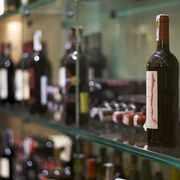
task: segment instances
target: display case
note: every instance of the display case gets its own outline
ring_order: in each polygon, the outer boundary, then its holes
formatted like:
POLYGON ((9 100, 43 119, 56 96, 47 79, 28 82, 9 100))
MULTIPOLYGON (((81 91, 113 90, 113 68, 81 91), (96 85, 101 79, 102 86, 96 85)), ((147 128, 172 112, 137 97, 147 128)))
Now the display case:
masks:
POLYGON ((74 138, 76 142, 75 152, 80 154, 81 149, 79 141, 85 140, 110 148, 150 160, 171 168, 180 169, 180 145, 174 148, 148 147, 147 142, 147 134, 143 127, 144 118, 140 124, 134 125, 129 116, 133 115, 144 114, 146 102, 146 67, 147 61, 150 56, 156 49, 156 23, 155 19, 157 14, 168 14, 170 18, 170 48, 172 52, 179 60, 180 56, 178 31, 180 27, 179 16, 180 1, 176 0, 170 1, 166 0, 93 0, 38 0, 28 4, 17 7, 15 11, 5 12, 0 17, 0 42, 10 42, 12 46, 12 58, 17 68, 24 50, 23 44, 28 43, 32 46, 33 42, 34 32, 41 32, 41 38, 43 52, 48 62, 46 67, 42 65, 39 66, 38 73, 45 67, 47 70, 48 83, 43 87, 48 95, 46 101, 47 105, 45 111, 33 113, 29 111, 30 106, 26 101, 20 102, 15 101, 14 105, 2 105, 0 109, 0 113, 5 121, 1 121, 2 127, 7 126, 15 128, 18 135, 24 131, 24 133, 31 134, 34 128, 37 134, 43 135, 49 133, 55 134, 62 133, 74 138), (74 74, 70 71, 68 75, 68 84, 64 85, 62 69, 61 68, 66 66, 64 58, 72 45, 75 36, 76 38, 73 51, 69 55, 73 61, 73 70, 74 74), (68 86, 68 91, 73 85, 73 102, 74 110, 68 111, 67 98, 63 88, 68 86), (114 111, 123 111, 130 112, 124 121, 120 123, 117 118, 114 119, 114 111), (74 115, 67 121, 69 113, 74 115), (7 123, 6 119, 10 119, 11 123, 7 123), (71 35, 74 29, 74 36, 71 35))

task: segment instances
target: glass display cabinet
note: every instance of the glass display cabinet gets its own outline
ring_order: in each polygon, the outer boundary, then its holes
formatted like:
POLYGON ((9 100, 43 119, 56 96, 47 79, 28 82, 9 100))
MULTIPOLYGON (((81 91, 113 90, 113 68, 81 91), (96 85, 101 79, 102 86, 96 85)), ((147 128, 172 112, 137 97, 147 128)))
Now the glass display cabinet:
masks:
MULTIPOLYGON (((14 65, 15 72, 18 68, 28 72, 28 83, 20 84, 21 76, 14 80, 14 93, 15 98, 13 103, 1 103, 0 111, 1 117, 1 131, 8 127, 13 129, 16 140, 24 138, 26 136, 39 136, 46 137, 50 135, 65 134, 73 139, 73 153, 77 155, 82 154, 82 143, 87 141, 93 144, 93 150, 95 153, 100 145, 109 151, 116 151, 123 152, 124 162, 133 155, 139 158, 142 164, 144 160, 150 160, 154 164, 153 171, 154 173, 160 165, 165 179, 169 179, 173 177, 180 178, 180 145, 174 148, 148 147, 147 142, 147 134, 143 127, 145 120, 146 98, 146 67, 147 61, 150 56, 156 49, 156 15, 161 14, 168 14, 170 19, 170 48, 172 53, 180 60, 179 44, 180 40, 178 35, 180 24, 179 20, 180 14, 179 10, 180 6, 180 1, 176 0, 88 0, 43 0, 29 1, 25 2, 21 1, 17 1, 16 9, 8 11, 2 9, 2 14, 0 17, 0 43, 10 43, 12 60, 14 65), (39 59, 45 62, 36 65, 39 59), (27 89, 18 91, 18 89, 25 87, 25 84, 27 89), (22 93, 26 94, 27 98, 21 97, 22 93), (29 70, 29 66, 35 69, 33 71, 29 70), (35 81, 41 83, 37 87, 35 81), (32 72, 37 72, 34 78, 32 72)), ((80 179, 81 174, 79 173, 74 179, 80 179)), ((129 165, 125 165, 125 170, 127 174, 129 165)), ((113 176, 115 180, 115 174, 113 176)))

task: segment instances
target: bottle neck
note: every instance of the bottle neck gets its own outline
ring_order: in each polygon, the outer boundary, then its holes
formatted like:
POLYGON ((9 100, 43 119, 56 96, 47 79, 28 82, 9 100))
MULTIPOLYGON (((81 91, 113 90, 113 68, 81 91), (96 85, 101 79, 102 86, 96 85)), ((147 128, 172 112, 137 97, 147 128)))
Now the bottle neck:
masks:
POLYGON ((162 49, 169 50, 169 23, 167 22, 163 22, 159 21, 161 22, 157 22, 157 28, 156 37, 157 45, 157 49, 162 49))

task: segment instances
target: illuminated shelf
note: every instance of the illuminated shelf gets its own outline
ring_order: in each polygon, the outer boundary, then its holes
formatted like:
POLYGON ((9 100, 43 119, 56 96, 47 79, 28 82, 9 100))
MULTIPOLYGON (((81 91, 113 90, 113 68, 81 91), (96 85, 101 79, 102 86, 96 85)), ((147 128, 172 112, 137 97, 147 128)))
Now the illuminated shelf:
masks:
POLYGON ((41 8, 44 10, 42 11, 48 13, 47 8, 45 10, 43 6, 47 5, 51 3, 52 5, 53 6, 49 9, 54 9, 55 5, 57 8, 56 4, 54 5, 53 3, 56 1, 59 1, 57 0, 39 0, 35 2, 22 7, 16 9, 15 11, 11 12, 6 12, 0 16, 0 20, 2 20, 13 16, 19 14, 26 14, 31 11, 34 10, 39 9, 37 8, 41 8))
MULTIPOLYGON (((170 1, 165 1, 157 4, 156 2, 154 3, 147 3, 141 2, 134 4, 126 4, 126 2, 115 2, 119 5, 121 5, 121 9, 116 9, 114 14, 116 18, 121 18, 134 15, 152 11, 160 11, 160 10, 164 12, 168 8, 179 8, 180 4, 180 1, 178 0, 174 0, 170 1)), ((62 0, 39 0, 35 2, 19 8, 16 11, 8 13, 4 13, 4 14, 0 16, 0 20, 12 16, 16 14, 26 14, 27 12, 34 11, 37 13, 52 14, 60 14, 62 13, 64 8, 63 6, 64 4, 62 0)), ((81 3, 78 4, 81 6, 81 3)))
POLYGON ((68 126, 64 124, 55 122, 42 117, 33 116, 25 112, 16 111, 3 108, 0 108, 0 114, 4 117, 12 116, 21 119, 23 123, 33 123, 65 134, 70 136, 77 137, 81 139, 84 139, 109 147, 132 154, 156 161, 167 166, 173 167, 179 169, 180 169, 180 153, 179 149, 170 150, 164 149, 158 149, 148 150, 146 146, 142 148, 139 147, 135 145, 130 145, 124 142, 120 142, 118 139, 120 135, 121 134, 117 132, 124 132, 122 131, 129 133, 130 131, 134 133, 138 133, 139 131, 140 135, 142 130, 143 129, 137 128, 117 127, 113 126, 110 129, 112 130, 105 129, 102 125, 100 130, 98 126, 91 124, 85 128, 76 129, 75 126, 68 126))

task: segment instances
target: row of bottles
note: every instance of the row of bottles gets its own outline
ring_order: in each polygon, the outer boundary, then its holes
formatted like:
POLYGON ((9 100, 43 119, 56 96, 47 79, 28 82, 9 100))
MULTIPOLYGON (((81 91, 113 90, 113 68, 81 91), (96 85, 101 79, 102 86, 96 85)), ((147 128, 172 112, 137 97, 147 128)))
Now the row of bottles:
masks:
POLYGON ((39 137, 40 136, 28 137, 23 138, 25 139, 13 141, 13 134, 11 129, 6 129, 2 135, 0 157, 0 179, 7 179, 11 180, 15 179, 40 180, 48 179, 63 180, 67 179, 89 180, 117 180, 121 179, 128 180, 145 180, 143 179, 152 180, 178 180, 180 173, 178 170, 172 168, 168 168, 169 173, 165 172, 160 164, 152 163, 148 160, 139 158, 133 155, 128 156, 120 151, 113 150, 103 147, 94 146, 94 148, 90 142, 85 141, 81 141, 81 149, 79 154, 75 153, 75 150, 72 145, 75 144, 69 137, 62 135, 49 136, 49 138, 39 137))
POLYGON ((49 178, 56 179, 72 179, 71 157, 71 152, 72 144, 71 139, 65 136, 59 136, 57 139, 61 141, 58 146, 56 142, 53 138, 46 138, 37 136, 31 137, 26 137, 21 140, 16 140, 16 142, 12 141, 12 129, 7 129, 3 134, 1 143, 0 160, 0 179, 14 180, 17 179, 36 180, 51 179, 49 178), (66 145, 62 142, 65 141, 66 145))
POLYGON ((30 42, 25 43, 23 46, 23 53, 18 65, 14 65, 11 56, 11 45, 7 43, 1 43, 0 70, 1 75, 0 86, 0 100, 3 105, 12 105, 17 104, 23 106, 29 106, 30 113, 45 113, 47 110, 47 90, 49 82, 51 68, 46 56, 45 51, 43 51, 43 47, 45 50, 45 44, 42 43, 42 31, 39 30, 34 33, 33 38, 33 44, 30 42))

